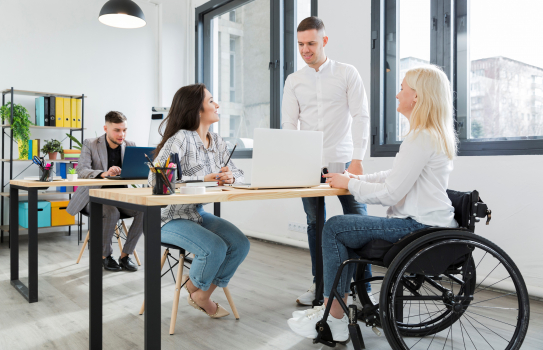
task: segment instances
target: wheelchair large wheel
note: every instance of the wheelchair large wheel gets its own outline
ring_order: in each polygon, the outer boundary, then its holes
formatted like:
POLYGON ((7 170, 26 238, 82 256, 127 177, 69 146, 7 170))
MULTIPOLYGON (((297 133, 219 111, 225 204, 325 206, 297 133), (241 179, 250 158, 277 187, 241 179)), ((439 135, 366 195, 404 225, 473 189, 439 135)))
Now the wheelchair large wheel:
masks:
POLYGON ((441 233, 427 235, 411 243, 399 253, 389 267, 382 286, 380 298, 380 313, 383 330, 392 348, 399 350, 414 349, 508 349, 515 350, 520 348, 527 332, 529 317, 529 301, 525 284, 517 267, 504 251, 490 241, 466 231, 446 231, 441 233))

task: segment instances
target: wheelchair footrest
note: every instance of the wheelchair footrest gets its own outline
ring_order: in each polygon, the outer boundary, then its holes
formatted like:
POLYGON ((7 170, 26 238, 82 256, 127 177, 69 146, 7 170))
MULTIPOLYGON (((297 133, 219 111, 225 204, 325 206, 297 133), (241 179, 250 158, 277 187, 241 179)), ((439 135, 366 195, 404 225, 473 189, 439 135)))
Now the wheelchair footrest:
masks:
POLYGON ((329 326, 325 320, 321 320, 316 324, 317 336, 313 341, 314 344, 319 343, 321 343, 329 347, 335 347, 336 343, 333 339, 333 337, 329 326))

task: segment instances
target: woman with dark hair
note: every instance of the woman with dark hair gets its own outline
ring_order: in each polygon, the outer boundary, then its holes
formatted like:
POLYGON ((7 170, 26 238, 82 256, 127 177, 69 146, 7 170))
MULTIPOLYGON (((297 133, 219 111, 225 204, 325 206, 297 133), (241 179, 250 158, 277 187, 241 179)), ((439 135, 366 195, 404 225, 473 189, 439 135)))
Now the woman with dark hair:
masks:
MULTIPOLYGON (((161 241, 181 247, 195 255, 190 271, 190 275, 183 276, 183 282, 189 294, 187 298, 189 305, 213 318, 220 318, 229 314, 223 307, 211 300, 211 295, 217 287, 226 287, 237 269, 248 253, 250 244, 245 235, 235 226, 229 222, 204 211, 202 204, 188 204, 186 205, 169 205, 161 211, 161 241)), ((183 87, 176 92, 168 115, 159 128, 162 139, 155 152, 155 160, 163 165, 172 153, 179 155, 183 180, 218 181, 220 185, 243 181, 244 172, 236 167, 232 161, 224 165, 229 157, 226 142, 217 134, 209 131, 210 126, 219 120, 218 110, 219 106, 202 83, 183 87), (161 129, 165 124, 165 129, 163 134, 161 129)), ((154 172, 149 173, 149 185, 153 182, 154 172)))

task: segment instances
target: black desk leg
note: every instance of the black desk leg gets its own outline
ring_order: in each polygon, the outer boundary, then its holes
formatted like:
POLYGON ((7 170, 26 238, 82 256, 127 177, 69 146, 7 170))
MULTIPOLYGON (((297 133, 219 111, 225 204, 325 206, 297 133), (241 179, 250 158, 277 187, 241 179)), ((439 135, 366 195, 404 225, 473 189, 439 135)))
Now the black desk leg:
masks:
POLYGON ((28 246, 28 286, 24 285, 19 279, 19 210, 18 206, 19 190, 16 186, 10 186, 10 246, 11 284, 31 303, 38 301, 38 239, 37 235, 38 231, 37 216, 37 189, 28 189, 28 233, 29 237, 28 246))
POLYGON ((220 202, 216 202, 215 204, 214 202, 214 214, 216 217, 220 217, 221 215, 221 204, 220 202))
POLYGON ((95 203, 90 201, 90 238, 89 242, 90 248, 90 257, 89 276, 90 280, 89 309, 89 321, 90 325, 89 340, 89 349, 94 350, 101 350, 103 337, 102 321, 103 308, 102 265, 102 211, 103 205, 99 203, 95 203))
POLYGON ((13 285, 21 292, 20 288, 17 284, 19 281, 19 228, 18 224, 19 220, 18 204, 19 192, 18 188, 10 185, 10 199, 9 197, 10 205, 10 227, 9 231, 10 249, 10 257, 11 277, 10 275, 11 284, 13 285))
POLYGON ((323 295, 323 266, 322 243, 322 233, 324 225, 325 217, 324 197, 317 197, 317 213, 316 217, 317 221, 316 232, 316 288, 315 300, 313 302, 313 306, 322 305, 323 295))
POLYGON ((37 188, 28 188, 28 236, 28 277, 29 301, 30 303, 38 301, 38 203, 37 188))
POLYGON ((161 208, 157 206, 146 207, 144 220, 145 252, 144 289, 145 308, 144 323, 145 327, 144 342, 146 350, 161 350, 161 269, 160 265, 161 259, 161 225, 161 208))

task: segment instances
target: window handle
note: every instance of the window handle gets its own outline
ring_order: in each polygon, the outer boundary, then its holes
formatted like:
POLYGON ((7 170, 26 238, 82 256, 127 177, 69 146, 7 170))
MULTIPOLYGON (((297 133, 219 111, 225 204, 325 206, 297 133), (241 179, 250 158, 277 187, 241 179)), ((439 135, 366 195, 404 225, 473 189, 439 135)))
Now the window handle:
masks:
POLYGON ((279 65, 279 60, 275 60, 275 62, 269 62, 268 70, 270 70, 273 64, 273 68, 277 68, 279 65))

